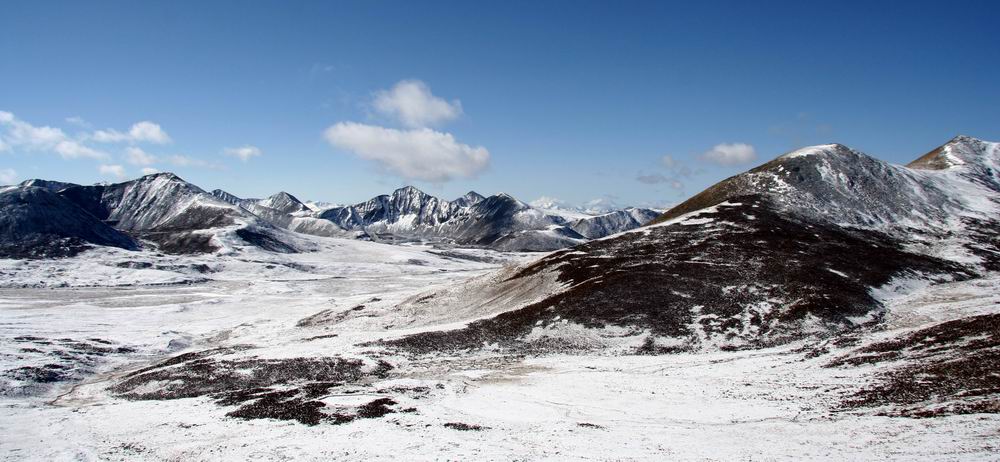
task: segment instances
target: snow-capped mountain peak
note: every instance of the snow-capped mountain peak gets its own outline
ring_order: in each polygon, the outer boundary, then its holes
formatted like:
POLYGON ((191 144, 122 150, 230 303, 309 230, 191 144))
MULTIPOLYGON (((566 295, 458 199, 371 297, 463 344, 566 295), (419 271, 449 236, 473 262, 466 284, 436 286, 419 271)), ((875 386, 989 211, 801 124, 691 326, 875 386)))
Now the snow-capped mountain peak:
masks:
POLYGON ((452 203, 459 207, 465 207, 469 206, 474 205, 486 198, 475 191, 470 191, 462 196, 452 201, 452 203))
MULTIPOLYGON (((969 205, 967 199, 973 194, 968 192, 961 194, 955 192, 955 181, 926 173, 922 170, 890 164, 840 144, 831 144, 803 148, 781 156, 760 166, 716 184, 669 211, 656 221, 661 222, 691 212, 743 196, 758 195, 774 202, 778 207, 812 219, 891 232, 911 230, 934 226, 942 229, 949 226, 946 221, 957 213, 982 207, 969 205)), ((938 150, 965 161, 972 156, 990 149, 989 144, 960 137, 957 141, 938 150)), ((975 175, 983 184, 996 173, 989 169, 977 169, 975 175)))
POLYGON ((815 155, 819 155, 830 152, 836 152, 839 148, 845 146, 835 143, 831 144, 817 145, 804 147, 790 152, 778 157, 778 159, 790 159, 815 155))
POLYGON ((281 211, 285 213, 299 213, 306 212, 310 210, 304 203, 294 196, 286 192, 282 191, 257 202, 262 206, 281 211))

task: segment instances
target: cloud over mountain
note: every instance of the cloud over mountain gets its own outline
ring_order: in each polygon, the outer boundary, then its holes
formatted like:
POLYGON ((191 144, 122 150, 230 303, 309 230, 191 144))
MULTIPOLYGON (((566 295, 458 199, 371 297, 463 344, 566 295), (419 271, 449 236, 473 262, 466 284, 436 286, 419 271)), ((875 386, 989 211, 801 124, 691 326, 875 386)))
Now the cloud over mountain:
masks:
POLYGON ((336 123, 325 130, 324 137, 334 147, 347 151, 360 158, 374 162, 381 171, 407 179, 441 183, 457 178, 472 178, 488 167, 491 153, 484 147, 459 143, 452 134, 429 128, 459 117, 463 112, 460 101, 456 100, 449 102, 432 94, 429 87, 424 82, 417 80, 402 80, 389 89, 375 92, 371 106, 379 113, 396 121, 405 128, 392 128, 347 121, 336 123))
POLYGON ((433 182, 442 182, 457 178, 473 177, 489 166, 490 155, 487 149, 481 146, 472 146, 460 143, 450 134, 426 128, 402 130, 350 122, 340 122, 328 128, 324 134, 327 141, 335 147, 346 150, 360 158, 373 161, 385 171, 405 178, 433 182))

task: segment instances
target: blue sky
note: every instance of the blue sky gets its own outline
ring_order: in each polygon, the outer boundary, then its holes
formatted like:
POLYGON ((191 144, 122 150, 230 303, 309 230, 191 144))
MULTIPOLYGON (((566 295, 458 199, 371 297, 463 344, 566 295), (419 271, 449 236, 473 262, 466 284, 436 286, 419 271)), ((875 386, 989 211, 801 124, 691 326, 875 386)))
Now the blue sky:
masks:
POLYGON ((996 25, 998 2, 491 2, 91 2, 5 1, 0 20, 0 180, 16 181, 36 177, 87 183, 139 176, 144 168, 172 171, 207 189, 222 188, 246 198, 286 190, 303 198, 353 203, 408 183, 448 198, 472 189, 484 193, 507 192, 528 201, 545 195, 578 204, 605 196, 625 205, 674 203, 721 179, 802 145, 840 142, 892 162, 904 163, 959 134, 1000 141, 1000 29, 996 25))

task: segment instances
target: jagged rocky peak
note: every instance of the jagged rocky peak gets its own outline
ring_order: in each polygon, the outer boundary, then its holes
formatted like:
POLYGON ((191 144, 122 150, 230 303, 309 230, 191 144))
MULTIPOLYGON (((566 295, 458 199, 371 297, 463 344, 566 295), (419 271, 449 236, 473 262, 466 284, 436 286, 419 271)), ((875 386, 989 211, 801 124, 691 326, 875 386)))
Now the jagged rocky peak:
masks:
POLYGON ((58 193, 100 219, 105 220, 120 230, 137 231, 208 229, 232 224, 234 218, 240 215, 239 209, 173 174, 164 172, 144 176, 134 180, 109 185, 77 186, 64 189, 58 193))
POLYGON ((210 193, 214 196, 228 203, 235 205, 242 205, 245 200, 239 197, 221 189, 215 189, 210 193))
POLYGON ((439 202, 437 198, 430 195, 413 186, 405 186, 394 190, 390 196, 392 203, 397 205, 402 209, 413 211, 418 210, 425 203, 430 201, 439 202))
POLYGON ((295 213, 306 212, 310 210, 304 203, 294 196, 286 192, 282 191, 278 193, 261 200, 258 203, 263 206, 271 208, 286 213, 295 213))
POLYGON ((485 199, 492 199, 498 202, 507 202, 515 205, 519 209, 523 209, 530 208, 530 205, 518 199, 507 193, 502 192, 485 199))
POLYGON ((471 191, 451 202, 460 207, 466 207, 477 204, 482 201, 485 197, 474 191, 471 191))

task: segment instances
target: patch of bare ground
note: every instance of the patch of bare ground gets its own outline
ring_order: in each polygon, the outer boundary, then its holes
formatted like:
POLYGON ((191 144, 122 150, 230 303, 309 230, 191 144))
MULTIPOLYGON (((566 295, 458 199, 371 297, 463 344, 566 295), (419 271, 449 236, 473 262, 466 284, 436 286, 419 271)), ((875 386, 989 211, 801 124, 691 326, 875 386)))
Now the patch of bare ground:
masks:
POLYGON ((855 350, 828 363, 827 367, 841 367, 885 364, 889 369, 876 375, 876 380, 845 400, 841 405, 843 410, 874 409, 878 414, 915 417, 932 417, 944 415, 979 413, 1000 413, 1000 335, 1000 314, 987 314, 946 322, 912 332, 897 338, 872 344, 855 350))
POLYGON ((233 418, 294 420, 307 425, 315 425, 325 421, 339 424, 358 419, 377 418, 396 411, 392 406, 397 403, 389 398, 380 398, 353 408, 326 409, 327 405, 318 399, 348 385, 362 384, 373 379, 384 378, 393 367, 388 362, 380 361, 370 364, 358 359, 348 359, 339 357, 262 359, 254 357, 229 359, 223 357, 249 349, 245 346, 213 349, 183 354, 130 374, 110 388, 116 396, 132 400, 168 400, 204 396, 210 396, 219 406, 239 406, 226 415, 233 418))

